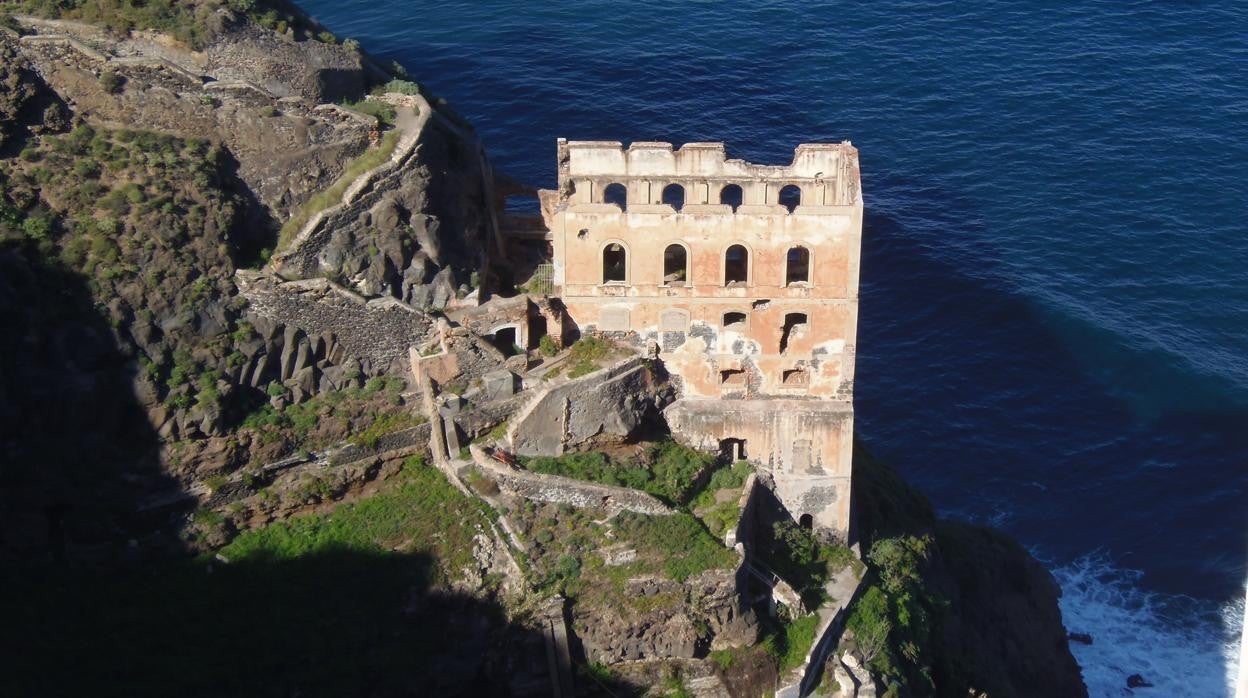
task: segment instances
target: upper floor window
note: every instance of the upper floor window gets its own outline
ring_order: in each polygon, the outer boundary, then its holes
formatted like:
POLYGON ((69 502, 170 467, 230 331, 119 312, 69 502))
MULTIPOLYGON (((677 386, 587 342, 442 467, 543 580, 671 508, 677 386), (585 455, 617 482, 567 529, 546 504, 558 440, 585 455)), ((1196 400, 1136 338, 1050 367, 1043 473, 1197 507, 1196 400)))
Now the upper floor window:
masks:
POLYGON ((677 244, 670 244, 664 250, 664 268, 663 285, 682 285, 686 283, 688 271, 687 252, 683 245, 677 244))
POLYGON ((685 200, 685 190, 680 184, 668 184, 662 191, 661 198, 662 203, 672 206, 676 211, 680 211, 683 207, 685 200))
POLYGON ((748 282, 749 264, 749 252, 743 245, 735 244, 728 248, 725 254, 725 285, 738 284, 744 284, 748 282))
POLYGON ((627 252, 621 243, 609 243, 602 251, 602 269, 603 283, 622 282, 627 282, 627 252))
POLYGON ((781 206, 785 206, 790 214, 801 204, 801 189, 796 185, 789 184, 780 189, 778 200, 781 206))
POLYGON ((808 283, 810 279, 810 253, 804 246, 795 246, 788 250, 786 262, 786 286, 798 283, 808 283))
POLYGON ((729 184, 722 188, 719 195, 719 203, 723 205, 729 205, 734 212, 743 204, 743 192, 742 187, 736 184, 729 184))
POLYGON ((603 199, 604 203, 616 204, 623 210, 627 210, 627 189, 623 184, 617 183, 613 183, 606 186, 603 193, 603 199))

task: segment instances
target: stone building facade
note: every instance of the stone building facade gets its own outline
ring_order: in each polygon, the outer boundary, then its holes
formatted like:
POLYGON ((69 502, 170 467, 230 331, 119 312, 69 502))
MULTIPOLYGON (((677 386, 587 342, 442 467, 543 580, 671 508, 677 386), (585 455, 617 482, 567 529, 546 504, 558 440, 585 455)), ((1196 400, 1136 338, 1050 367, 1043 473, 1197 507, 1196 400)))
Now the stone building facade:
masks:
POLYGON ((570 142, 558 140, 558 190, 542 194, 542 207, 553 255, 553 294, 562 300, 568 321, 582 332, 622 333, 656 345, 665 367, 682 382, 682 398, 666 410, 670 426, 685 440, 707 448, 732 448, 772 475, 780 499, 802 523, 847 536, 853 428, 852 394, 863 208, 857 152, 850 143, 799 145, 789 166, 765 166, 728 158, 722 143, 691 143, 675 150, 668 143, 570 142))

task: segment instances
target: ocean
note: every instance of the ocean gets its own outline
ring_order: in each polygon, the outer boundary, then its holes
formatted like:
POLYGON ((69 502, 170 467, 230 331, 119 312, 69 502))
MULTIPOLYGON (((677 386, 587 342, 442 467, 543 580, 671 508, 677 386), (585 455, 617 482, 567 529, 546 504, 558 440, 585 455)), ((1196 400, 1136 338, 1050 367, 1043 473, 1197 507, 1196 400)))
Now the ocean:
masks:
POLYGON ((1002 527, 1048 564, 1063 587, 1062 611, 1069 629, 1093 634, 1093 646, 1073 645, 1093 696, 1126 696, 1125 676, 1138 672, 1157 685, 1149 696, 1224 696, 1240 629, 1248 544, 1248 4, 1228 2, 959 3, 888 0, 876 3, 551 0, 417 3, 374 0, 304 0, 300 3, 341 37, 354 37, 378 57, 397 60, 476 125, 498 170, 547 188, 555 182, 555 138, 726 142, 732 157, 786 164, 798 142, 852 140, 860 150, 866 204, 856 394, 860 438, 926 493, 943 515, 1002 527))

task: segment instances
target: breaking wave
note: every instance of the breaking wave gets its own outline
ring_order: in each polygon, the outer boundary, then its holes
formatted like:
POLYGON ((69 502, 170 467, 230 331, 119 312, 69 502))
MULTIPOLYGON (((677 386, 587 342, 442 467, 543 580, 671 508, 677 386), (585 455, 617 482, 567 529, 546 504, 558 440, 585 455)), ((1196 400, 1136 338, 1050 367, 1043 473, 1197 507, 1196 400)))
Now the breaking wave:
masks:
POLYGON ((1220 607, 1210 602, 1140 590, 1138 583, 1141 572, 1115 567, 1101 554, 1090 554, 1052 570, 1064 593, 1059 603, 1067 630, 1092 635, 1091 646, 1071 641, 1071 650, 1081 666, 1090 695, 1096 698, 1131 696, 1177 697, 1182 696, 1216 697, 1233 695, 1244 613, 1244 597, 1220 607), (1128 689, 1127 677, 1136 673, 1154 685, 1150 688, 1128 689))

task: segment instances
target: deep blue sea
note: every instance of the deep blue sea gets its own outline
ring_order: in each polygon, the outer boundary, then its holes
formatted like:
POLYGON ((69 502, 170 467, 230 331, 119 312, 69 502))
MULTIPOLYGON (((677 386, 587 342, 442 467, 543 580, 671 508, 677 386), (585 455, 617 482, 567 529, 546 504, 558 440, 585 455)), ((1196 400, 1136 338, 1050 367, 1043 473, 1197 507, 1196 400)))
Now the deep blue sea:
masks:
POLYGON ((555 138, 727 142, 731 154, 756 161, 787 164, 798 142, 852 140, 860 150, 866 208, 856 390, 859 433, 947 515, 1003 527, 1049 564, 1065 590, 1062 608, 1068 628, 1094 634, 1093 647, 1073 646, 1094 696, 1128 695, 1124 677, 1136 672, 1157 683, 1156 696, 1225 695, 1227 660, 1241 621, 1248 538, 1248 3, 1092 1, 1077 3, 880 2, 856 4, 782 0, 755 2, 464 1, 300 0, 339 37, 355 37, 379 57, 397 60, 476 125, 497 168, 536 185, 553 186, 555 138))

